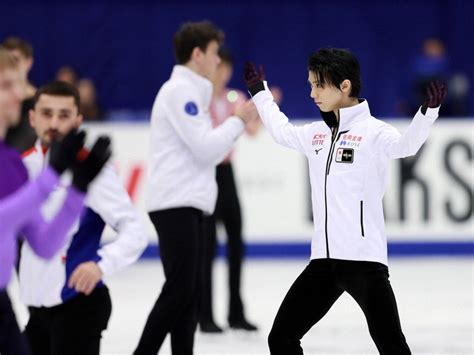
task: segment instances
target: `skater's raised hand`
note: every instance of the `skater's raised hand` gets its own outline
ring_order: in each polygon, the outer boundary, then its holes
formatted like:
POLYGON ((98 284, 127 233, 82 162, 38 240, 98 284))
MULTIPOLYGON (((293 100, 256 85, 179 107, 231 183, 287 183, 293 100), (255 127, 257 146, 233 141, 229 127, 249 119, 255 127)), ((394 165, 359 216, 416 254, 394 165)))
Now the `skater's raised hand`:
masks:
POLYGON ((253 62, 247 61, 245 65, 244 72, 244 80, 249 91, 252 96, 253 96, 260 91, 265 90, 263 82, 265 80, 265 76, 262 64, 258 70, 258 72, 253 62))
POLYGON ((426 98, 421 110, 423 114, 427 114, 426 113, 427 108, 436 108, 440 106, 443 102, 447 94, 447 86, 444 82, 442 85, 439 81, 431 81, 429 85, 427 86, 426 91, 426 98))
POLYGON ((265 76, 264 72, 263 67, 261 64, 258 72, 253 62, 248 61, 245 63, 244 74, 244 79, 248 88, 260 82, 265 80, 265 76))

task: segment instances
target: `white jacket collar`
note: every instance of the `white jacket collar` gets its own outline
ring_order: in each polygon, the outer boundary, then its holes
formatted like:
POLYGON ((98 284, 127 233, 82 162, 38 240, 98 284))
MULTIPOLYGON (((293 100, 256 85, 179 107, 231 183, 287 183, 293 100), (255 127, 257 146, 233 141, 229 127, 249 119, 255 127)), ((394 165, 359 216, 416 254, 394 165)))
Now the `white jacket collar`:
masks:
POLYGON ((339 125, 335 114, 333 111, 327 112, 320 111, 324 121, 331 128, 338 127, 338 131, 350 130, 350 129, 355 123, 368 118, 371 115, 367 100, 363 99, 359 99, 359 104, 350 107, 339 109, 339 125))
POLYGON ((35 150, 43 156, 45 156, 48 150, 45 146, 42 145, 40 140, 38 138, 35 143, 35 150))
POLYGON ((34 146, 34 153, 32 154, 35 154, 38 160, 39 161, 40 161, 42 166, 44 167, 47 163, 49 160, 49 149, 41 144, 41 142, 38 138, 34 146))
POLYGON ((210 103, 212 96, 213 87, 211 81, 195 72, 187 67, 183 65, 175 65, 171 75, 171 79, 176 79, 183 78, 190 81, 198 88, 200 94, 204 98, 206 103, 210 103))
POLYGON ((340 122, 339 127, 339 131, 340 131, 352 128, 353 124, 362 120, 367 119, 371 115, 367 100, 361 98, 362 101, 357 105, 345 108, 341 108, 339 111, 339 120, 340 122))

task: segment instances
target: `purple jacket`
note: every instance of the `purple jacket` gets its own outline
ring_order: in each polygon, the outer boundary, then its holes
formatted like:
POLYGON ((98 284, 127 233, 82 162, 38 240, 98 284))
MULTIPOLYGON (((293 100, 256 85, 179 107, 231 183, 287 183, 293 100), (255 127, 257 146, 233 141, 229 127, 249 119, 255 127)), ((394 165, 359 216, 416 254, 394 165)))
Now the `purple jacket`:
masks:
POLYGON ((58 175, 50 168, 45 169, 35 180, 27 183, 27 172, 21 161, 21 157, 0 140, 0 161, 2 165, 0 172, 0 290, 5 289, 9 281, 16 259, 17 252, 16 241, 20 233, 40 257, 51 258, 64 243, 67 233, 81 212, 85 195, 74 188, 69 186, 67 196, 61 209, 50 222, 46 222, 41 215, 40 208, 59 181, 58 175))

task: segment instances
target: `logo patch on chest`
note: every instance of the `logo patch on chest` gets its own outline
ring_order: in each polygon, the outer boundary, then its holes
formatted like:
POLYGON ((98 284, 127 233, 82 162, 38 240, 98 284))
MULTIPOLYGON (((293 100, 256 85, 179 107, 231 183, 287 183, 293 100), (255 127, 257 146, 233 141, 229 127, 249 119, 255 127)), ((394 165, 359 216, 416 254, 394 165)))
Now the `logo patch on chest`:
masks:
POLYGON ((338 148, 336 154, 336 162, 343 163, 353 163, 354 157, 354 150, 351 148, 338 148))
POLYGON ((313 146, 318 145, 323 145, 324 143, 324 141, 327 135, 325 134, 316 133, 313 137, 312 140, 312 144, 313 146))
POLYGON ((348 134, 344 134, 342 137, 342 139, 340 142, 340 146, 355 147, 359 147, 361 142, 363 138, 362 136, 352 135, 348 134))

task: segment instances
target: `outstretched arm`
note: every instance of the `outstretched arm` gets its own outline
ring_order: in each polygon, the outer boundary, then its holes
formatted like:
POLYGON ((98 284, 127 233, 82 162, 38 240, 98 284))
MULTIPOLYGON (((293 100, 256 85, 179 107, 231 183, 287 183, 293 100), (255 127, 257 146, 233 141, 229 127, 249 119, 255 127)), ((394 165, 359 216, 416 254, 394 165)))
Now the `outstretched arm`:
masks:
POLYGON ((259 115, 267 130, 276 142, 286 147, 294 149, 304 154, 305 152, 305 131, 304 127, 298 127, 291 124, 287 116, 282 112, 274 101, 272 94, 267 85, 262 67, 257 71, 253 63, 247 62, 245 67, 244 76, 247 87, 257 108, 259 115))
POLYGON ((434 122, 438 117, 439 109, 447 94, 447 86, 438 82, 431 82, 427 89, 427 96, 425 101, 416 114, 408 127, 402 135, 393 127, 387 124, 382 130, 379 137, 380 148, 385 151, 389 158, 394 159, 415 155, 427 139, 432 126, 434 122))

